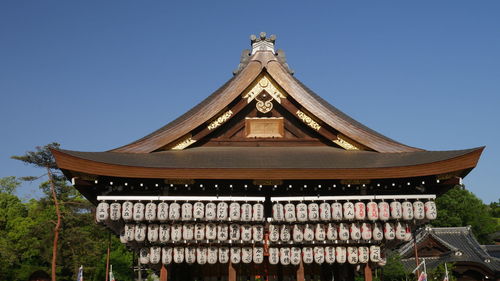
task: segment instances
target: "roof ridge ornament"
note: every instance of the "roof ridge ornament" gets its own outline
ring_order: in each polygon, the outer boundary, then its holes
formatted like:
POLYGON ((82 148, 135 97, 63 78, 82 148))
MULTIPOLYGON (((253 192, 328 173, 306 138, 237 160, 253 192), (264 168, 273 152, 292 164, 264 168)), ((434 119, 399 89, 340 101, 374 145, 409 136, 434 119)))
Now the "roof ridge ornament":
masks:
POLYGON ((250 35, 251 44, 252 48, 251 55, 255 54, 258 51, 270 51, 274 53, 275 52, 274 48, 274 44, 276 40, 276 36, 274 35, 270 35, 269 37, 265 37, 267 36, 265 32, 261 32, 258 37, 255 35, 250 35))

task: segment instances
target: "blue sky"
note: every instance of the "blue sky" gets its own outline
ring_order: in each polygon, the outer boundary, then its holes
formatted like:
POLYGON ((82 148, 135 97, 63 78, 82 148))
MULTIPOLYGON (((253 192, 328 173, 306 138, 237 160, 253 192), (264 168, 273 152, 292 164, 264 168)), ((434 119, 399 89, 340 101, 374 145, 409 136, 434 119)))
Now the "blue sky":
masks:
MULTIPOLYGON (((465 180, 467 187, 486 202, 496 201, 500 196, 498 184, 500 149, 500 1, 447 1, 280 1, 265 2, 245 1, 0 1, 0 8, 0 177, 12 175, 37 175, 43 172, 8 158, 53 141, 60 142, 63 148, 87 151, 103 151, 131 142, 162 126, 189 109, 230 78, 239 61, 240 52, 249 46, 248 36, 262 31, 277 35, 277 47, 285 50, 290 65, 298 78, 328 101, 364 124, 400 142, 430 150, 448 150, 487 146, 478 166, 465 180)), ((39 194, 37 184, 26 184, 17 193, 25 199, 39 194)))

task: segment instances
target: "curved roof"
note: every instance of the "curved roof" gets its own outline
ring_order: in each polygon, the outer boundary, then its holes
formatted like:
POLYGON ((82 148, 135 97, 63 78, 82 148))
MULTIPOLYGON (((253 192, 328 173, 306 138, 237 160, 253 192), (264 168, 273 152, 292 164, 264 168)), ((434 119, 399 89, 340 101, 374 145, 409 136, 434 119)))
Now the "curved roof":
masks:
POLYGON ((464 175, 476 165, 483 148, 452 151, 421 151, 398 153, 381 153, 365 151, 347 151, 331 147, 322 146, 315 147, 199 147, 181 151, 167 151, 144 154, 139 154, 112 152, 83 152, 63 150, 53 150, 58 166, 62 169, 92 174, 123 177, 158 178, 209 178, 228 179, 363 179, 412 177, 433 175, 460 171, 464 175))

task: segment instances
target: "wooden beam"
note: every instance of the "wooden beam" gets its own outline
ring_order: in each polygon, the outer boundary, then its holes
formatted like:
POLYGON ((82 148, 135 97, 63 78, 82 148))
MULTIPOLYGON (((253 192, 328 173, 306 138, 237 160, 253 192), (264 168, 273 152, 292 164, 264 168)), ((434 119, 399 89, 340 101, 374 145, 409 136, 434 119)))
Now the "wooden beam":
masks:
POLYGON ((160 271, 160 281, 167 281, 168 277, 168 272, 164 264, 163 263, 160 271))
POLYGON ((369 263, 367 263, 364 268, 364 280, 367 281, 372 281, 372 271, 369 263))
POLYGON ((228 264, 228 281, 236 281, 236 276, 237 278, 236 271, 236 270, 231 262, 231 260, 228 264))
POLYGON ((301 259, 299 266, 297 270, 296 277, 298 278, 295 280, 300 281, 304 281, 305 279, 305 275, 303 262, 301 259))

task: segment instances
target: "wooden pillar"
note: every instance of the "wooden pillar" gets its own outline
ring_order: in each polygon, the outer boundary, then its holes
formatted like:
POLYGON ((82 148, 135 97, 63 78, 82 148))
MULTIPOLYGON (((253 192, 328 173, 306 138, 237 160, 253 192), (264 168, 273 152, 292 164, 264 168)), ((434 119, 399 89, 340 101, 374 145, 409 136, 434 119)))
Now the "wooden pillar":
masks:
POLYGON ((228 265, 228 281, 236 281, 236 270, 231 262, 229 262, 228 265))
POLYGON ((305 279, 304 266, 302 261, 301 259, 299 266, 297 270, 296 277, 297 275, 297 281, 304 281, 305 279))
POLYGON ((160 271, 160 281, 167 281, 168 277, 168 272, 164 264, 163 263, 160 271))
POLYGON ((367 281, 372 281, 372 271, 369 263, 368 262, 365 266, 364 271, 364 280, 367 281))

